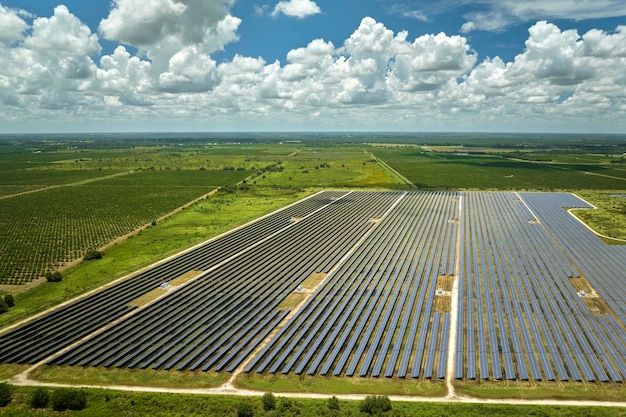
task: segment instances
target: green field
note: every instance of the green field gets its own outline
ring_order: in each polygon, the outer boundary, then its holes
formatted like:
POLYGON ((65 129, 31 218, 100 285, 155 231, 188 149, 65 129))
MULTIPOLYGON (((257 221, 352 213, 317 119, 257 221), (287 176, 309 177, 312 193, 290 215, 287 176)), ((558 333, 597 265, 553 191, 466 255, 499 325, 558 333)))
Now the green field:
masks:
POLYGON ((578 164, 566 163, 570 157, 560 155, 554 156, 562 162, 533 162, 505 157, 493 150, 491 154, 483 151, 479 154, 465 152, 453 152, 422 148, 376 147, 372 152, 406 177, 419 188, 424 189, 515 190, 613 190, 626 188, 626 180, 623 176, 624 172, 618 170, 610 164, 609 158, 604 158, 602 162, 590 161, 586 164, 578 164))
POLYGON ((219 186, 236 183, 248 175, 247 171, 178 171, 167 173, 159 171, 139 171, 126 175, 80 185, 65 186, 17 196, 0 200, 0 212, 4 214, 0 229, 0 251, 3 255, 0 261, 0 284, 20 284, 42 277, 47 271, 61 268, 66 264, 82 257, 88 249, 101 247, 116 237, 122 236, 155 220, 190 201, 211 191, 219 186))

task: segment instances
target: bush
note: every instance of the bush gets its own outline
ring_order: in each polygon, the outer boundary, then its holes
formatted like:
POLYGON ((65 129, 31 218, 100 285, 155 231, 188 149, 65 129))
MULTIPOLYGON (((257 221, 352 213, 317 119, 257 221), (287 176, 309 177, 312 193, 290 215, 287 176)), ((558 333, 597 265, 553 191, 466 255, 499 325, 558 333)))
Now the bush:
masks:
POLYGON ((54 272, 47 272, 45 276, 47 281, 50 282, 61 282, 62 280, 62 275, 60 271, 56 271, 54 272))
POLYGON ((331 410, 339 410, 340 408, 339 401, 337 397, 333 396, 328 399, 328 408, 331 410))
POLYGON ((276 400, 275 396, 271 393, 265 393, 262 398, 263 408, 266 411, 270 411, 275 409, 276 407, 276 400))
POLYGON ((364 400, 359 406, 360 411, 371 415, 383 413, 392 410, 391 400, 386 396, 367 396, 364 400))
POLYGON ((8 405, 12 400, 11 390, 11 386, 9 384, 5 383, 0 383, 0 407, 4 407, 8 405))
POLYGON ((95 249, 89 249, 85 255, 84 254, 83 260, 88 261, 90 260, 101 259, 103 255, 103 253, 95 249))
POLYGON ((32 408, 46 408, 48 405, 50 397, 47 391, 43 388, 39 387, 33 391, 30 400, 30 404, 32 408))
POLYGON ((277 408, 278 414, 282 416, 284 415, 299 414, 299 410, 298 406, 295 401, 290 398, 285 397, 281 397, 277 408))
POLYGON ((87 403, 86 393, 83 391, 62 388, 54 391, 51 397, 52 408, 56 411, 75 410, 81 410, 86 407, 87 403))
POLYGON ((15 304, 13 295, 9 294, 6 294, 4 297, 4 301, 7 305, 9 307, 13 307, 15 304))
POLYGON ((238 404, 237 411, 237 416, 240 417, 253 417, 254 415, 254 410, 252 406, 249 402, 245 401, 247 402, 242 402, 238 404))

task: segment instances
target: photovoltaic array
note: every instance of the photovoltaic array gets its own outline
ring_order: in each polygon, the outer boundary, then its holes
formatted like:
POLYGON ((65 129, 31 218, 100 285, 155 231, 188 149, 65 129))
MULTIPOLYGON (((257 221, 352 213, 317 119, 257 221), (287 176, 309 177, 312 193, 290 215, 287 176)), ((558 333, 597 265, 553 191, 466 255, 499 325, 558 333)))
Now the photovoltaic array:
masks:
POLYGON ((622 381, 626 374, 626 246, 608 246, 564 209, 591 207, 576 196, 564 193, 467 192, 361 192, 327 191, 308 198, 96 293, 54 311, 0 336, 0 363, 46 363, 58 365, 201 371, 296 374, 337 376, 511 380, 622 381), (170 288, 166 295, 139 310, 132 301, 191 271, 203 271, 188 283, 170 288), (284 302, 299 293, 299 309, 284 302))

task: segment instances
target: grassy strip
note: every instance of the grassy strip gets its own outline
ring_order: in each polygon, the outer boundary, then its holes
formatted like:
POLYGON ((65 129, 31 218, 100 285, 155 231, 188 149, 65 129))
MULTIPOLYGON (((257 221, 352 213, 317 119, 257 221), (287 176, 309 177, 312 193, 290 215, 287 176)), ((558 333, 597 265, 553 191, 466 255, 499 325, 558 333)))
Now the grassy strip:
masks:
POLYGON ((354 394, 399 395, 405 395, 431 397, 444 396, 446 392, 445 385, 440 381, 433 382, 408 379, 366 378, 330 377, 298 375, 291 374, 263 375, 253 374, 241 374, 235 381, 236 387, 260 391, 318 393, 331 395, 354 394))
POLYGON ((217 194, 199 202, 177 214, 109 249, 102 259, 85 262, 64 274, 63 281, 59 283, 44 283, 16 296, 16 305, 0 316, 0 328, 4 327, 103 285, 184 249, 195 245, 211 237, 227 231, 302 198, 314 191, 264 189, 266 190, 251 190, 234 194, 217 194))
MULTIPOLYGON (((590 203, 596 206, 597 210, 588 210, 586 209, 573 211, 574 214, 597 232, 603 235, 615 238, 626 240, 626 197, 620 197, 626 194, 623 190, 621 191, 608 192, 586 191, 576 192, 576 194, 590 203)), ((614 240, 604 239, 607 244, 626 244, 626 243, 614 240)))
MULTIPOLYGON (((275 410, 265 411, 263 407, 262 395, 246 398, 231 396, 216 396, 123 392, 98 389, 85 390, 87 397, 87 407, 80 411, 63 412, 63 415, 98 417, 123 415, 168 417, 169 416, 236 416, 239 405, 245 403, 249 405, 254 416, 300 416, 304 417, 343 416, 365 416, 369 414, 360 412, 361 401, 338 400, 338 409, 330 409, 328 399, 297 399, 278 397, 275 410)), ((572 407, 521 405, 415 403, 392 401, 392 411, 377 415, 410 416, 453 416, 466 417, 511 416, 580 417, 592 415, 598 417, 626 417, 626 410, 617 408, 601 407, 572 407)), ((33 410, 28 404, 35 387, 13 387, 13 402, 2 410, 3 416, 11 417, 32 416, 57 416, 62 414, 48 409, 33 410)), ((54 389, 47 389, 51 394, 54 389)))
POLYGON ((127 305, 133 307, 142 307, 159 298, 166 294, 168 291, 163 288, 157 288, 153 290, 146 293, 135 299, 130 301, 127 305))
POLYGON ((49 366, 45 365, 37 368, 29 374, 30 378, 38 381, 76 385, 121 386, 160 387, 183 388, 213 388, 223 384, 229 379, 230 374, 220 374, 212 372, 186 372, 153 370, 105 368, 101 367, 91 367, 49 366))
POLYGON ((27 370, 32 365, 24 364, 8 364, 2 363, 4 364, 0 364, 0 381, 7 380, 18 374, 27 370))
POLYGON ((618 401, 624 401, 624 396, 623 386, 618 384, 604 383, 561 382, 542 382, 538 381, 526 382, 507 381, 503 382, 464 382, 456 381, 455 384, 458 395, 467 395, 478 398, 493 399, 525 399, 548 400, 569 400, 618 401))

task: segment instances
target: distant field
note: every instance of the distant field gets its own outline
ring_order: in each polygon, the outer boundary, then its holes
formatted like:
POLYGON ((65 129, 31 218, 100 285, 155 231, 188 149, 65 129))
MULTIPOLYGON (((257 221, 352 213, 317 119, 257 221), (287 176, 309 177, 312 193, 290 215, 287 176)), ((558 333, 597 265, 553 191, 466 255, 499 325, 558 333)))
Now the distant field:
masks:
POLYGON ((557 163, 538 163, 508 158, 495 154, 483 154, 440 152, 427 151, 421 148, 401 148, 397 147, 385 148, 373 148, 372 152, 414 183, 418 188, 427 189, 489 189, 512 190, 564 190, 597 189, 613 190, 626 188, 626 180, 612 177, 624 177, 624 172, 610 165, 606 161, 601 164, 596 161, 587 164, 557 163))

